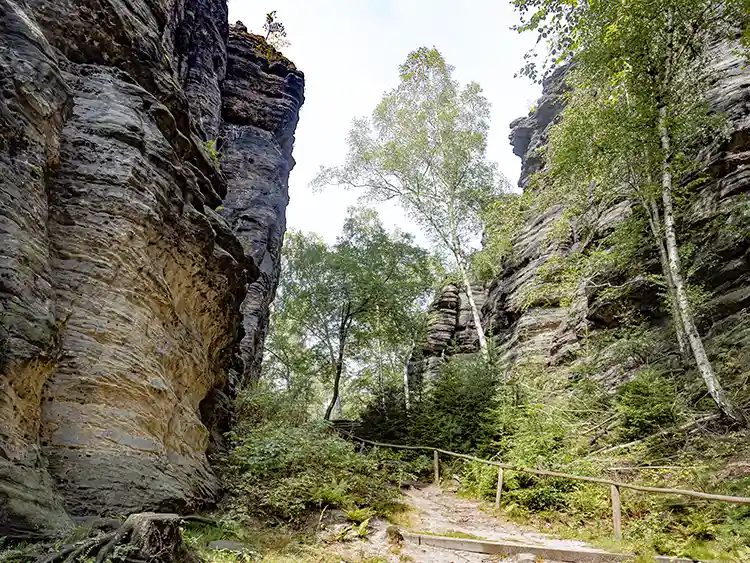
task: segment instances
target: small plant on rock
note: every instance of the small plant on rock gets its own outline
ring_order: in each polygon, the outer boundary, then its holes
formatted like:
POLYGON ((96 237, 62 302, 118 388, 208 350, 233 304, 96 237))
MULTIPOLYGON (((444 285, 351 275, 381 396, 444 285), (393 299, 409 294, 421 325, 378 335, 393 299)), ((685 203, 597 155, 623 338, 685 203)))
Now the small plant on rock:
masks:
POLYGON ((266 33, 265 38, 270 45, 279 50, 288 47, 290 43, 287 38, 287 34, 284 24, 277 20, 277 13, 275 10, 266 14, 266 19, 263 28, 266 33))
POLYGON ((204 143, 204 147, 206 151, 213 161, 218 163, 222 155, 218 152, 217 147, 217 140, 209 140, 204 143))

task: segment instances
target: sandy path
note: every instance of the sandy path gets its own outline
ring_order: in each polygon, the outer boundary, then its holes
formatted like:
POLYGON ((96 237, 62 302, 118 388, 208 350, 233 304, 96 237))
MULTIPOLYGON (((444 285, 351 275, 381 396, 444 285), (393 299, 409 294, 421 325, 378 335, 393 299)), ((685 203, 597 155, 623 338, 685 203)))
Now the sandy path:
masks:
MULTIPOLYGON (((412 525, 402 530, 415 533, 424 532, 449 535, 457 532, 483 539, 501 541, 510 541, 524 544, 573 549, 592 549, 583 542, 557 539, 526 529, 483 510, 482 503, 459 497, 454 493, 431 486, 420 489, 403 490, 404 500, 414 508, 411 517, 412 525)), ((358 557, 378 555, 394 563, 409 561, 429 563, 464 563, 513 562, 516 558, 507 558, 441 549, 429 546, 419 546, 406 541, 398 553, 390 551, 386 533, 387 523, 383 521, 372 521, 371 532, 366 542, 348 544, 342 554, 358 557)), ((552 560, 544 563, 557 563, 552 560)))
POLYGON ((482 508, 482 503, 460 497, 455 494, 432 486, 420 490, 410 489, 404 492, 405 499, 415 508, 415 523, 411 531, 427 531, 433 533, 460 532, 488 540, 517 542, 528 545, 541 545, 549 547, 573 549, 590 548, 584 542, 572 540, 561 540, 536 532, 531 531, 488 512, 482 508))

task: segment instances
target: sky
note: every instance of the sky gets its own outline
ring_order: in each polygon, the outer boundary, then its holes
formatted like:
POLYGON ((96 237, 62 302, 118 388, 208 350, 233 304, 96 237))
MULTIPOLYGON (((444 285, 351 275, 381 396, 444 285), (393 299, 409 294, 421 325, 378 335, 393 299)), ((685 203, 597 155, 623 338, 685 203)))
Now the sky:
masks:
MULTIPOLYGON (((232 23, 240 19, 252 32, 261 33, 266 13, 276 9, 278 20, 285 25, 290 43, 283 51, 306 76, 305 103, 301 111, 294 150, 296 165, 290 176, 290 204, 287 212, 288 228, 318 233, 331 243, 339 234, 349 206, 356 203, 358 194, 334 187, 314 193, 308 185, 321 167, 342 164, 347 152, 346 138, 353 118, 370 115, 386 91, 398 85, 398 68, 410 52, 422 46, 438 47, 448 63, 455 67, 454 76, 460 83, 479 82, 492 105, 492 125, 487 153, 513 185, 520 175, 520 159, 513 154, 508 140, 510 121, 527 114, 540 94, 540 88, 525 77, 514 78, 514 74, 523 66, 523 55, 535 42, 534 36, 522 36, 509 28, 518 20, 509 0, 229 0, 229 18, 232 23)), ((393 205, 382 205, 377 208, 386 225, 413 232, 423 241, 418 229, 393 205)))

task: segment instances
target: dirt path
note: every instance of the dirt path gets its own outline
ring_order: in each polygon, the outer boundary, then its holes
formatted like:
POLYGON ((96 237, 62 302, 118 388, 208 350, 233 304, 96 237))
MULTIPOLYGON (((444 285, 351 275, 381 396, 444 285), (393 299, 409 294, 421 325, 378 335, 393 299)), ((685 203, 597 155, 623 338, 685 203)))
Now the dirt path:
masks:
POLYGON ((528 545, 541 545, 549 547, 573 549, 589 547, 583 542, 572 540, 561 540, 525 529, 483 509, 482 503, 459 497, 454 493, 442 490, 433 485, 420 490, 411 488, 403 493, 406 499, 415 509, 415 523, 411 531, 424 531, 432 533, 449 535, 454 532, 475 536, 479 539, 516 542, 528 545))
MULTIPOLYGON (((458 497, 455 493, 430 486, 420 489, 410 489, 403 491, 405 501, 413 507, 410 527, 403 527, 403 531, 441 535, 470 537, 489 540, 518 542, 523 544, 572 549, 591 549, 584 542, 570 540, 559 540, 518 526, 490 513, 478 502, 458 497)), ((368 541, 355 545, 350 544, 344 551, 349 555, 370 556, 377 555, 395 563, 409 561, 423 563, 463 563, 514 562, 515 558, 501 558, 485 555, 441 549, 429 546, 420 546, 406 542, 397 554, 389 548, 386 531, 388 524, 383 521, 373 521, 368 541)), ((551 560, 544 563, 557 563, 551 560)))

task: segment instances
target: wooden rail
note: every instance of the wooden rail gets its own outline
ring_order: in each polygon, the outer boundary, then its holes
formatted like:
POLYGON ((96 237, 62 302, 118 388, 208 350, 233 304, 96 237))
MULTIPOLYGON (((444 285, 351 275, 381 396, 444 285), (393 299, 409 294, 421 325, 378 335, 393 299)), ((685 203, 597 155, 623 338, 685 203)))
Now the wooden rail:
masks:
POLYGON ((651 487, 638 485, 601 478, 561 473, 515 466, 442 449, 424 446, 413 446, 383 443, 363 439, 355 436, 351 436, 354 440, 374 446, 407 450, 432 451, 434 464, 435 480, 438 484, 439 470, 439 454, 468 460, 498 467, 498 479, 495 505, 499 508, 503 482, 503 471, 515 471, 549 477, 555 477, 604 485, 610 487, 612 504, 613 524, 615 539, 622 539, 620 489, 623 488, 652 493, 681 495, 701 499, 746 505, 750 505, 750 498, 714 494, 682 489, 651 487))

